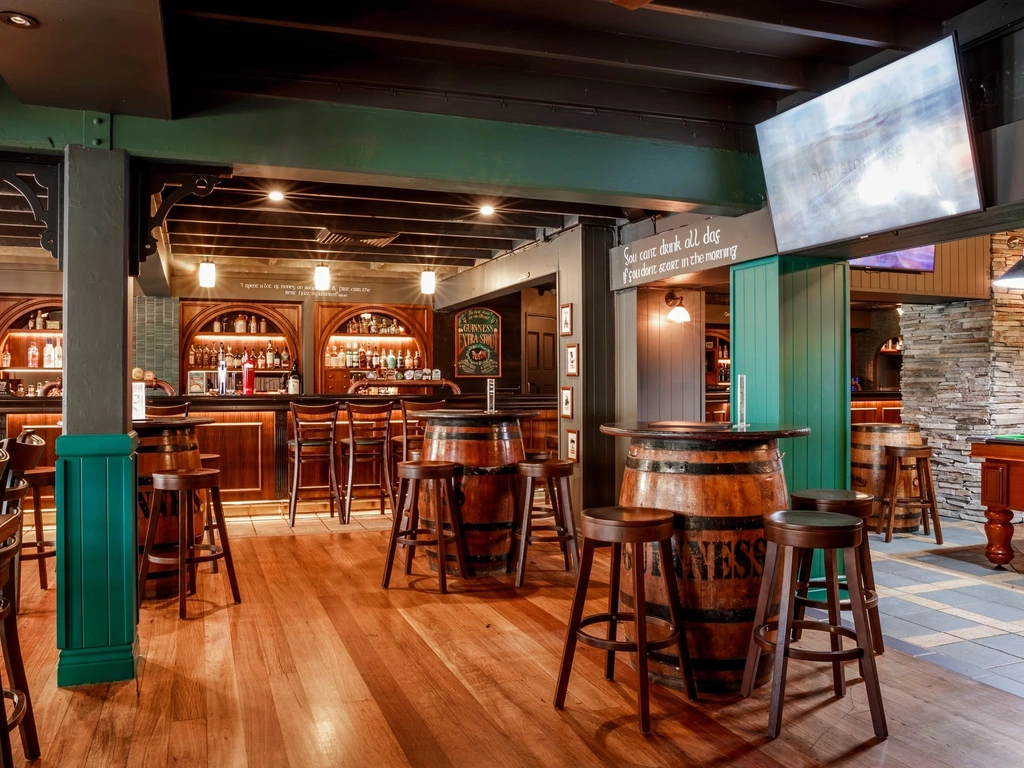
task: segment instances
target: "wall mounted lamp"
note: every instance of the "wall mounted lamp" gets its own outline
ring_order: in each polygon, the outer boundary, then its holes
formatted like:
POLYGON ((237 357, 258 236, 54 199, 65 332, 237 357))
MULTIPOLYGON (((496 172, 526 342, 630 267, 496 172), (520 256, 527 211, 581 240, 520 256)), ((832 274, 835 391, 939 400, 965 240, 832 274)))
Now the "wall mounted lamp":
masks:
POLYGON ((683 304, 683 297, 675 295, 674 291, 670 291, 665 297, 666 304, 670 307, 667 317, 668 320, 678 323, 689 322, 691 319, 690 314, 683 304))

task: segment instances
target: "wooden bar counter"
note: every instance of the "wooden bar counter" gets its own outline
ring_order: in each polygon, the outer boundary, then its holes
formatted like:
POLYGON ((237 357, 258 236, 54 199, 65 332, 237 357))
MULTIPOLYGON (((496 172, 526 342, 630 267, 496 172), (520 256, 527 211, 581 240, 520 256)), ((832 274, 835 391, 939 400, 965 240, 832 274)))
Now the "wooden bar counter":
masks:
MULTIPOLYGON (((789 500, 777 439, 806 435, 811 431, 803 427, 755 424, 742 428, 726 423, 692 422, 643 422, 602 425, 602 433, 631 439, 620 494, 620 505, 668 509, 676 512, 674 561, 696 682, 700 690, 730 692, 739 689, 763 572, 766 547, 762 515, 788 508, 789 500)), ((653 544, 647 546, 644 568, 649 614, 668 619, 667 599, 653 544)), ((651 652, 648 665, 655 680, 678 688, 682 685, 677 656, 651 652)), ((631 569, 637 565, 624 557, 620 599, 627 608, 633 605, 631 569)), ((755 683, 762 686, 770 677, 773 654, 762 654, 755 683)))

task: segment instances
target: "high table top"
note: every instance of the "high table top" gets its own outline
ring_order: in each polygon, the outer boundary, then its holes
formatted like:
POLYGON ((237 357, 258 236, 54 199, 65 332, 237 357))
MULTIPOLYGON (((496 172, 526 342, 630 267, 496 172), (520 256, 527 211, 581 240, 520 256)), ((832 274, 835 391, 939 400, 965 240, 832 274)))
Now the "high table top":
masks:
POLYGON ((469 410, 463 409, 440 409, 420 412, 415 415, 430 420, 456 420, 460 419, 478 421, 507 421, 512 419, 533 418, 538 416, 539 412, 535 410, 504 409, 491 412, 480 409, 469 410))
POLYGON ((745 440, 759 440, 806 436, 810 433, 810 428, 792 425, 755 423, 742 427, 732 424, 712 422, 658 421, 656 422, 629 422, 604 424, 599 428, 602 433, 619 437, 630 437, 672 440, 726 441, 745 440))
POLYGON ((215 423, 215 419, 207 417, 181 417, 159 416, 143 419, 133 420, 132 425, 133 430, 137 432, 153 429, 164 429, 178 427, 193 427, 201 425, 206 425, 215 423))

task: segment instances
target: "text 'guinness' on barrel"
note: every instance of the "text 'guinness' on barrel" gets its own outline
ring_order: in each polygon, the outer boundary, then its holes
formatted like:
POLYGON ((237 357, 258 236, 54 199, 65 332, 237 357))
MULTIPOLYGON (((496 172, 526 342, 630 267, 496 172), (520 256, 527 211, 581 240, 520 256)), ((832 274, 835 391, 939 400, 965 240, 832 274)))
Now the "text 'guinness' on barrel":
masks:
MULTIPOLYGON (((875 500, 871 517, 865 522, 869 531, 875 530, 880 512, 887 462, 885 446, 920 445, 924 444, 918 424, 862 423, 851 425, 851 490, 860 491, 873 495, 875 500)), ((897 497, 904 497, 917 493, 918 483, 916 464, 913 460, 907 460, 901 467, 897 480, 897 497)), ((894 521, 894 533, 913 533, 919 530, 921 519, 921 510, 897 508, 894 521)))
MULTIPOLYGON (((518 478, 516 463, 525 459, 521 429, 516 416, 478 419, 467 414, 467 418, 447 418, 442 421, 429 420, 424 435, 423 460, 458 462, 464 467, 457 484, 462 504, 462 524, 469 561, 476 575, 505 574, 511 546, 518 478)), ((421 517, 428 528, 436 518, 431 500, 426 492, 422 492, 419 501, 421 517)), ((454 551, 446 554, 448 574, 456 575, 458 571, 454 551)), ((431 569, 436 569, 436 553, 429 549, 428 558, 431 569)))
MULTIPOLYGON (((704 441, 643 439, 634 437, 629 448, 619 504, 670 509, 676 511, 673 560, 687 629, 687 639, 698 690, 727 692, 739 691, 763 572, 766 547, 762 516, 788 507, 788 495, 780 455, 775 441, 727 440, 704 441)), ((668 618, 667 600, 655 543, 646 546, 644 567, 648 614, 668 618)), ((676 656, 662 652, 651 652, 648 664, 654 680, 680 688, 682 683, 676 656)), ((624 557, 622 600, 628 609, 633 605, 630 570, 637 565, 624 557)), ((763 685, 770 677, 774 654, 762 654, 754 684, 763 685)))

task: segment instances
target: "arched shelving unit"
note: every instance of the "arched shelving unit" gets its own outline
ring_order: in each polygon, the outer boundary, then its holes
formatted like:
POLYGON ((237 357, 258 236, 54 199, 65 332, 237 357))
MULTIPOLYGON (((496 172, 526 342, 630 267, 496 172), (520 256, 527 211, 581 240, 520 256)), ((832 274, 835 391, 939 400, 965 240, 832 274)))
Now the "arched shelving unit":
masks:
MULTIPOLYGON (((49 367, 44 367, 44 348, 48 337, 53 347, 61 346, 61 357, 63 350, 63 331, 62 302, 59 296, 29 298, 19 301, 0 313, 0 379, 9 382, 4 386, 17 394, 19 387, 33 394, 45 383, 62 380, 62 366, 55 363, 49 367), (41 317, 43 322, 43 328, 35 327, 41 317), (30 349, 34 344, 35 350, 30 361, 30 349)), ((49 387, 49 392, 60 394, 60 387, 49 387)))

